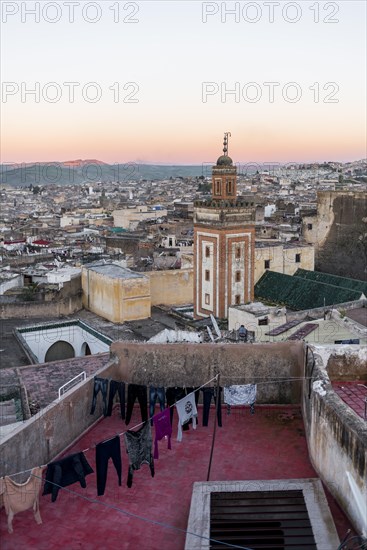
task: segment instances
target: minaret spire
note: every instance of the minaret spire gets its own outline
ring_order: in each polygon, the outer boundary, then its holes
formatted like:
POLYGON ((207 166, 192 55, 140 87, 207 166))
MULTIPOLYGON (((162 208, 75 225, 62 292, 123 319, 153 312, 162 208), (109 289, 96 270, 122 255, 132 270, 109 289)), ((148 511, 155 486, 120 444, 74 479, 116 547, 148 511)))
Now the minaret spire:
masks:
POLYGON ((226 132, 224 133, 223 150, 224 156, 228 156, 228 137, 232 135, 231 134, 230 132, 226 132))

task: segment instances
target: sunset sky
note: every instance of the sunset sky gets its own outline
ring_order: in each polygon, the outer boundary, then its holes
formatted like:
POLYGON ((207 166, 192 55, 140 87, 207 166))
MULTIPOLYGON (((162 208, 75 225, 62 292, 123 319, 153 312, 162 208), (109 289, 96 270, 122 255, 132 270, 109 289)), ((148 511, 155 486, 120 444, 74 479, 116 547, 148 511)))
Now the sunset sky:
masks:
POLYGON ((365 32, 366 6, 365 1, 317 2, 273 2, 274 15, 266 2, 252 2, 248 9, 243 2, 233 2, 167 1, 121 2, 104 0, 99 2, 74 2, 74 22, 70 22, 71 9, 66 2, 40 2, 39 23, 26 9, 34 9, 36 2, 2 2, 2 39, 1 162, 61 161, 80 158, 116 162, 176 163, 185 164, 211 162, 220 154, 223 132, 231 131, 230 154, 236 162, 307 162, 329 160, 349 161, 366 157, 366 36, 365 32), (75 82, 74 102, 70 101, 70 87, 65 82, 75 82), (39 97, 24 92, 37 86, 40 90, 39 97), (239 9, 236 15, 225 14, 225 9, 239 9), (270 82, 276 83, 272 102, 270 82), (224 93, 237 87, 239 95, 224 93), (205 89, 211 90, 213 95, 202 96, 205 89), (93 103, 97 90, 101 98, 93 103))

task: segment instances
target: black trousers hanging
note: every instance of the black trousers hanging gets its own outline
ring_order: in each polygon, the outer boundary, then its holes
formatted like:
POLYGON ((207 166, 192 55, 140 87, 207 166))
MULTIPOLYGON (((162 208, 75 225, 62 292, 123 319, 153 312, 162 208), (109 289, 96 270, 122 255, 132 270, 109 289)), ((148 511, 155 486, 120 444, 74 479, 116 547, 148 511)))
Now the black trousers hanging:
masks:
POLYGON ((142 422, 148 421, 148 410, 147 391, 147 387, 144 385, 133 384, 129 384, 128 387, 126 417, 125 422, 127 426, 131 419, 134 403, 137 398, 140 406, 142 422))
POLYGON ((121 473, 122 467, 121 460, 120 437, 117 436, 107 441, 96 444, 96 463, 97 485, 97 495, 100 496, 104 494, 107 479, 108 461, 111 458, 116 470, 118 476, 119 486, 121 486, 121 473))
POLYGON ((119 382, 112 380, 110 383, 109 392, 109 396, 107 412, 107 416, 111 416, 112 413, 113 401, 116 391, 119 397, 120 402, 120 406, 121 418, 125 419, 125 382, 119 382))
POLYGON ((221 395, 222 389, 220 386, 218 389, 218 403, 216 397, 216 389, 212 387, 202 387, 203 397, 203 426, 208 426, 208 421, 209 417, 210 405, 213 397, 216 408, 218 426, 222 428, 222 422, 221 399, 221 395))
POLYGON ((108 379, 101 378, 97 377, 94 377, 94 383, 92 403, 91 410, 90 414, 94 414, 96 406, 97 395, 101 390, 103 401, 103 413, 105 417, 107 414, 107 397, 108 383, 108 379))

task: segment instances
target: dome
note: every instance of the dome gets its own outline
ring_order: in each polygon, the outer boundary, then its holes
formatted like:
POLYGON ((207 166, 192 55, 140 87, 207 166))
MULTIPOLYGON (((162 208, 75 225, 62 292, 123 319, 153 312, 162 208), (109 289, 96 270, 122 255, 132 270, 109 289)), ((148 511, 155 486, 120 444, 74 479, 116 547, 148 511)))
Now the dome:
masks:
POLYGON ((223 155, 219 157, 217 161, 217 166, 229 166, 233 164, 233 163, 232 159, 229 156, 223 155))

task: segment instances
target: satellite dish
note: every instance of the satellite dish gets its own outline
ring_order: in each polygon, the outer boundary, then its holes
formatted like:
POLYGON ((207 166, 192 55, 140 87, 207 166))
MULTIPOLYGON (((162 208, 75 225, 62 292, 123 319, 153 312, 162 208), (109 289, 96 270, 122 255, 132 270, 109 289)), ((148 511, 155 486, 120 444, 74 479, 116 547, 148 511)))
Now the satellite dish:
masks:
POLYGON ((212 324, 216 333, 219 339, 220 338, 222 337, 221 332, 218 326, 217 322, 215 318, 211 313, 210 315, 210 319, 211 317, 212 324))

